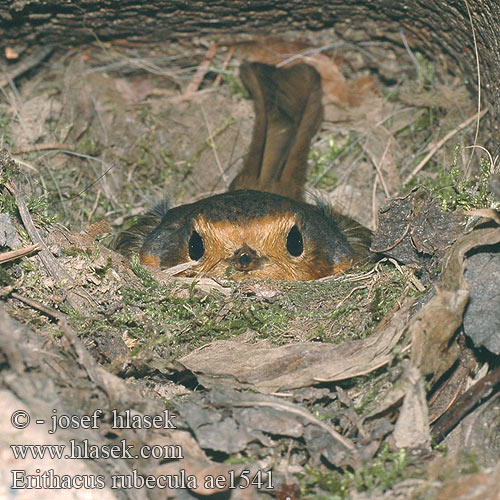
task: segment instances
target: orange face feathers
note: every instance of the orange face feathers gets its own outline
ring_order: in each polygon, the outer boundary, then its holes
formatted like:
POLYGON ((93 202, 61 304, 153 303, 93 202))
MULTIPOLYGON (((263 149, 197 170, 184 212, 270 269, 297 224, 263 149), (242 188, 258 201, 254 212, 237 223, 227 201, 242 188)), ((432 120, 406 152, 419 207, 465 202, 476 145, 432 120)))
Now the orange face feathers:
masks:
POLYGON ((189 205, 185 205, 170 210, 156 229, 146 237, 140 253, 142 263, 162 268, 172 267, 192 260, 192 265, 183 275, 231 276, 234 280, 248 277, 281 280, 309 280, 343 271, 358 257, 334 219, 329 217, 321 208, 269 193, 247 190, 218 195, 189 205))

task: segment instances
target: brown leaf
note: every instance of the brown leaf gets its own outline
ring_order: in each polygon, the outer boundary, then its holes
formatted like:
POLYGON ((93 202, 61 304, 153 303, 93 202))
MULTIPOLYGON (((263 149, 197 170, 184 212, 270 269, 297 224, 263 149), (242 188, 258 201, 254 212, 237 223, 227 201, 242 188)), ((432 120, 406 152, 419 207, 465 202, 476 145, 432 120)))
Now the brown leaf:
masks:
POLYGON ((321 381, 330 381, 341 380, 369 373, 389 362, 393 357, 392 350, 405 331, 404 326, 408 320, 413 299, 406 299, 400 309, 380 325, 373 335, 366 339, 348 342, 337 345, 310 342, 274 347, 266 341, 251 345, 229 340, 217 341, 178 360, 182 366, 196 373, 202 385, 209 387, 248 388, 265 393, 308 386, 321 381))
POLYGON ((393 435, 397 448, 424 448, 429 449, 431 440, 429 421, 429 415, 423 378, 418 369, 410 366, 406 372, 406 376, 408 380, 407 391, 403 403, 401 411, 397 420, 393 435))
POLYGON ((412 336, 412 346, 411 365, 419 369, 423 376, 432 374, 434 382, 451 367, 459 356, 459 346, 454 342, 450 344, 451 339, 462 322, 463 312, 468 300, 468 291, 462 289, 455 292, 436 289, 436 294, 421 311, 416 314, 409 329, 412 336))

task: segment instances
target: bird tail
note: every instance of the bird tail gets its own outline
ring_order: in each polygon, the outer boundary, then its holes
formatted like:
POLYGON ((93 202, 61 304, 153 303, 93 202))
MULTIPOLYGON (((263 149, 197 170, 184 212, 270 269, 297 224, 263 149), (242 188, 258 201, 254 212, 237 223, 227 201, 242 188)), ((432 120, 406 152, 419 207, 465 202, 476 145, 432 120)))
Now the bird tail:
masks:
POLYGON ((253 98, 255 110, 255 119, 251 143, 242 170, 231 183, 229 190, 252 189, 279 194, 297 200, 303 200, 306 177, 307 161, 311 140, 321 124, 323 116, 321 83, 319 73, 311 66, 301 63, 285 68, 278 68, 260 63, 243 63, 240 68, 241 79, 253 98))

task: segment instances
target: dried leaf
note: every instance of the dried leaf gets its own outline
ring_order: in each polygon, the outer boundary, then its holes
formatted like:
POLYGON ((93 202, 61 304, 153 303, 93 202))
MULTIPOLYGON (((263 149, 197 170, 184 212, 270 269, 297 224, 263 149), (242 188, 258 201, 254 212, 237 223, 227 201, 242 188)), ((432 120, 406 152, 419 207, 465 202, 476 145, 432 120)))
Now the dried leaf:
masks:
POLYGON ((429 419, 429 415, 423 378, 418 369, 410 366, 405 374, 408 381, 407 390, 403 403, 393 434, 395 445, 399 448, 422 448, 429 449, 431 441, 429 419))
POLYGON ((380 325, 374 334, 366 339, 348 342, 337 345, 309 342, 273 347, 266 341, 250 345, 235 341, 223 340, 217 341, 178 360, 182 366, 196 373, 202 385, 206 387, 249 388, 265 393, 308 386, 321 381, 330 381, 341 380, 369 373, 389 362, 393 356, 392 350, 403 334, 405 325, 408 320, 413 299, 406 299, 400 309, 380 325))
POLYGON ((451 367, 458 357, 460 351, 456 343, 450 341, 461 324, 464 310, 468 299, 468 291, 462 289, 455 292, 436 289, 436 294, 422 310, 418 312, 412 320, 409 330, 412 336, 412 346, 411 365, 419 369, 423 376, 432 374, 434 382, 451 367))

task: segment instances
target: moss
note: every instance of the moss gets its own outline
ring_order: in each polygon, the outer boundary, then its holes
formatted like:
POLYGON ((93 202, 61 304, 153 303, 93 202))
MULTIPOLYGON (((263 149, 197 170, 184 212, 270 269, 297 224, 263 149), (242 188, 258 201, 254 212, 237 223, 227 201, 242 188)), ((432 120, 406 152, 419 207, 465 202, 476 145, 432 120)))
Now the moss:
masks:
POLYGON ((92 131, 87 130, 79 141, 78 146, 78 152, 81 154, 87 155, 92 157, 96 157, 102 153, 102 146, 97 138, 94 137, 92 131))
MULTIPOLYGON (((32 216, 35 222, 42 224, 49 225, 55 223, 57 220, 57 215, 51 212, 48 202, 45 197, 31 197, 26 200, 26 205, 32 216)), ((0 193, 0 212, 9 214, 15 217, 19 217, 19 213, 15 199, 9 193, 5 192, 0 193)))
MULTIPOLYGON (((164 286, 153 285, 144 290, 127 287, 121 290, 125 307, 110 318, 112 322, 126 326, 131 337, 147 341, 153 331, 155 337, 163 337, 172 349, 173 355, 186 349, 191 350, 212 340, 230 338, 251 329, 265 336, 286 323, 286 316, 277 308, 266 308, 257 303, 235 299, 231 308, 222 315, 227 298, 216 290, 207 295, 201 296, 192 289, 187 298, 176 296, 172 285, 164 286)), ((143 283, 148 283, 147 278, 143 277, 143 283)))
POLYGON ((91 249, 85 248, 71 247, 73 248, 63 248, 62 251, 63 254, 70 257, 75 257, 80 256, 84 258, 85 260, 89 261, 93 260, 93 254, 91 249))
POLYGON ((474 450, 461 450, 451 458, 438 464, 434 469, 434 473, 436 473, 436 479, 440 481, 450 481, 455 480, 464 475, 474 474, 480 472, 481 468, 478 462, 478 458, 474 450))
POLYGON ((135 252, 130 259, 131 268, 135 275, 140 278, 144 286, 152 292, 155 292, 159 287, 158 283, 154 279, 150 273, 141 264, 139 255, 135 252))
MULTIPOLYGON (((370 335, 385 315, 396 303, 408 285, 407 277, 403 275, 390 264, 380 264, 381 273, 368 275, 363 279, 356 279, 357 273, 352 275, 354 279, 335 279, 323 282, 295 282, 282 285, 286 293, 283 300, 285 306, 295 312, 296 321, 300 323, 308 321, 313 323, 308 339, 334 343, 338 343, 348 340, 364 338, 370 335)), ((359 270, 360 275, 370 267, 359 270)))
POLYGON ((0 297, 2 297, 9 294, 11 289, 10 290, 10 285, 14 285, 17 281, 9 274, 7 266, 11 267, 12 263, 4 263, 0 268, 0 297), (7 288, 7 290, 2 290, 3 286, 7 288))
POLYGON ((110 315, 97 314, 91 318, 83 318, 72 314, 72 321, 78 323, 74 326, 85 336, 91 337, 94 331, 104 331, 127 332, 128 337, 137 341, 132 356, 142 353, 163 345, 162 358, 173 359, 214 340, 231 338, 251 330, 255 332, 259 338, 268 338, 275 342, 280 342, 288 325, 290 313, 279 304, 270 304, 250 299, 238 294, 229 298, 218 290, 214 290, 207 294, 196 287, 196 280, 190 285, 180 285, 175 281, 167 285, 159 285, 145 268, 141 266, 136 255, 131 260, 134 273, 141 279, 139 284, 120 288, 121 305, 110 315))
POLYGON ((122 331, 127 330, 129 337, 137 340, 136 354, 157 345, 165 345, 168 349, 168 358, 174 358, 213 340, 232 338, 249 330, 254 331, 258 339, 267 339, 272 343, 278 345, 296 340, 303 340, 304 324, 314 323, 308 339, 335 343, 354 338, 360 338, 371 333, 386 311, 392 307, 406 285, 406 280, 400 273, 389 267, 387 275, 375 275, 377 286, 359 287, 359 283, 346 281, 274 283, 283 293, 271 303, 241 294, 239 285, 233 283, 230 297, 215 289, 208 293, 198 290, 195 279, 190 285, 180 285, 175 281, 167 285, 159 285, 148 271, 140 265, 138 255, 133 255, 131 261, 132 269, 141 281, 139 286, 126 286, 119 289, 123 305, 107 318, 97 318, 93 329, 107 327, 122 331), (332 305, 340 301, 345 302, 332 313, 332 305), (294 324, 298 327, 298 337, 294 338, 294 324))
MULTIPOLYGON (((335 471, 325 471, 306 467, 306 474, 300 477, 301 498, 314 499, 325 498, 342 500, 350 497, 349 493, 353 488, 360 492, 365 491, 370 492, 387 490, 403 479, 410 477, 411 473, 408 467, 407 455, 405 449, 391 451, 387 443, 379 452, 371 462, 366 464, 352 472, 343 473, 335 471)), ((420 472, 416 473, 420 476, 420 472)))
POLYGON ((426 57, 422 54, 418 52, 415 55, 417 63, 417 81, 424 86, 431 86, 434 84, 436 75, 436 70, 435 66, 432 62, 425 58, 426 57))
POLYGON ((235 69, 223 70, 219 70, 215 69, 216 72, 222 75, 222 80, 228 87, 231 95, 237 98, 237 100, 246 99, 250 99, 250 94, 237 75, 235 69))
POLYGON ((433 177, 425 176, 421 175, 416 177, 409 183, 405 187, 404 191, 407 192, 417 185, 422 185, 428 188, 434 196, 438 198, 444 211, 449 211, 458 209, 462 209, 466 210, 489 207, 494 201, 494 195, 489 191, 488 184, 493 170, 489 162, 486 158, 482 158, 480 165, 480 173, 471 179, 466 179, 461 169, 457 165, 460 146, 456 146, 454 153, 454 158, 452 164, 448 167, 441 166, 433 177))
POLYGON ((317 500, 327 498, 330 500, 343 500, 348 498, 349 479, 337 471, 323 471, 306 466, 306 473, 298 478, 301 492, 301 498, 304 498, 317 500))
MULTIPOLYGON (((362 337, 372 330, 385 308, 390 306, 404 286, 404 280, 400 280, 393 291, 394 279, 387 280, 386 287, 379 283, 380 290, 374 299, 368 286, 350 294, 351 303, 343 305, 332 314, 331 307, 336 301, 343 300, 357 283, 330 282, 286 283, 272 285, 281 287, 282 295, 272 303, 245 296, 235 283, 230 297, 214 289, 208 294, 199 290, 194 280, 190 286, 173 282, 167 285, 159 285, 147 270, 141 266, 137 256, 133 256, 131 262, 133 271, 140 279, 140 284, 133 286, 125 286, 120 289, 121 304, 109 317, 98 314, 93 318, 86 319, 83 329, 89 335, 98 330, 105 331, 109 329, 119 332, 127 331, 129 337, 136 340, 135 355, 160 345, 165 349, 160 356, 173 359, 214 340, 231 338, 252 330, 258 339, 267 339, 272 343, 279 345, 300 339, 309 320, 315 324, 309 339, 330 342, 362 337), (377 315, 369 310, 363 312, 363 306, 375 302, 377 315), (294 338, 293 324, 298 324, 299 338, 294 338), (387 294, 390 286, 392 295, 387 294)), ((84 318, 77 318, 80 323, 84 318)))
POLYGON ((6 213, 12 216, 18 217, 18 212, 17 205, 14 198, 7 192, 2 192, 4 193, 0 193, 0 213, 6 213))
POLYGON ((309 160, 308 179, 315 187, 327 189, 331 188, 337 184, 337 178, 333 173, 332 167, 336 159, 349 150, 353 142, 352 138, 349 134, 343 141, 339 143, 332 137, 329 138, 326 150, 322 150, 318 148, 310 151, 309 160))
POLYGON ((408 464, 406 450, 403 448, 396 451, 391 451, 387 443, 376 456, 371 464, 363 466, 352 473, 348 473, 353 484, 357 491, 370 491, 377 490, 384 491, 392 487, 393 485, 407 477, 406 468, 408 464))

